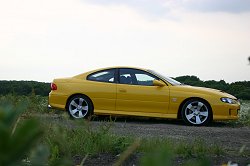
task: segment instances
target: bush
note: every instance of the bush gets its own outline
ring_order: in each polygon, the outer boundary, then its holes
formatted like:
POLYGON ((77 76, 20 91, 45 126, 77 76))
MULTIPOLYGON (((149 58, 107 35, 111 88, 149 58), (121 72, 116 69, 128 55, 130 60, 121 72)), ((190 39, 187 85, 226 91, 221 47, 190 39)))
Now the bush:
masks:
MULTIPOLYGON (((20 103, 20 102, 15 105, 11 103, 6 101, 7 102, 1 102, 0 109, 0 165, 25 165, 24 159, 26 159, 29 154, 31 150, 36 151, 33 153, 32 160, 36 164, 38 160, 44 162, 47 157, 48 157, 47 153, 43 153, 46 155, 37 156, 39 153, 32 147, 35 145, 42 134, 42 130, 40 129, 37 121, 32 119, 27 120, 19 124, 20 116, 24 111, 27 107, 26 108, 27 102, 20 103)), ((44 152, 47 148, 40 148, 39 150, 44 152)))

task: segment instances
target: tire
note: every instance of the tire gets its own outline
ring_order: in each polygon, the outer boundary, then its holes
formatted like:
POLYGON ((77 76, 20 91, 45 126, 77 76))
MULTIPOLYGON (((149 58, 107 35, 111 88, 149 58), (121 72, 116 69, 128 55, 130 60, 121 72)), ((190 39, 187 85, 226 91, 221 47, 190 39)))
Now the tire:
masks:
POLYGON ((191 125, 198 126, 207 125, 212 119, 212 112, 210 107, 207 103, 202 100, 198 99, 193 99, 189 100, 183 105, 181 113, 182 117, 182 118, 186 124, 191 125))
POLYGON ((87 118, 91 115, 93 111, 93 107, 92 103, 89 98, 83 95, 76 95, 72 97, 71 97, 67 104, 66 109, 72 118, 76 119, 87 118))

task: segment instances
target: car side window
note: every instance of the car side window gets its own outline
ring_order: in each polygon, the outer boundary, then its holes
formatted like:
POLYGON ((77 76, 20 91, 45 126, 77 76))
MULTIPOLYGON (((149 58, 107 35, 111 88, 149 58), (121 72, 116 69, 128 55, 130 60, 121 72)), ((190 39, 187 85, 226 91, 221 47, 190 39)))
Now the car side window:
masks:
POLYGON ((146 74, 135 74, 138 84, 138 85, 142 85, 153 86, 153 80, 156 79, 146 74))
POLYGON ((87 80, 102 82, 105 82, 114 83, 115 77, 115 69, 108 69, 110 70, 105 70, 94 73, 87 76, 87 80))
POLYGON ((140 85, 149 86, 153 86, 153 80, 157 78, 150 74, 144 71, 135 69, 120 69, 119 82, 121 84, 125 84, 140 85))

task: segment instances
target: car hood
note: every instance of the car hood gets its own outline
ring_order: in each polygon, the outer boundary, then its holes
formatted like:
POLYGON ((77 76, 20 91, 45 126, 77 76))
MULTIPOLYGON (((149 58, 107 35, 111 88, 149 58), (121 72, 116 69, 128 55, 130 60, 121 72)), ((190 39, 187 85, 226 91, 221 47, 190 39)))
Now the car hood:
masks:
POLYGON ((222 97, 226 97, 234 99, 238 99, 236 97, 221 90, 214 89, 210 88, 200 87, 185 85, 182 85, 178 87, 183 90, 192 92, 197 93, 205 93, 213 95, 217 95, 222 97))

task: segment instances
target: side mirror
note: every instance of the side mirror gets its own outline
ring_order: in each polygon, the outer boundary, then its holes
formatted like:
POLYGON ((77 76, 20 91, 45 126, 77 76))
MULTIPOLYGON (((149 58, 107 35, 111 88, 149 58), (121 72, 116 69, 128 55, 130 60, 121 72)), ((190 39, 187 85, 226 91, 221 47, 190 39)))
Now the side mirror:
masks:
POLYGON ((158 86, 162 87, 166 85, 165 83, 159 80, 155 80, 157 79, 153 80, 153 84, 154 86, 158 86))

